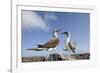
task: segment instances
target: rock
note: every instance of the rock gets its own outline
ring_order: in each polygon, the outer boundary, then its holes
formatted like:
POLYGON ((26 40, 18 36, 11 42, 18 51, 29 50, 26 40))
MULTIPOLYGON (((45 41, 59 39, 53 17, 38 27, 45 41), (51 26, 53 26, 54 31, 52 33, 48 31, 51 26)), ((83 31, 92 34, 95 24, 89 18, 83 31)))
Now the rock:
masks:
POLYGON ((46 59, 48 61, 59 61, 63 60, 62 56, 61 55, 57 53, 52 53, 54 54, 50 54, 46 59))
POLYGON ((88 53, 83 53, 79 54, 75 54, 71 56, 75 58, 76 58, 76 60, 89 59, 90 59, 90 54, 88 53))
POLYGON ((66 56, 60 53, 52 53, 54 54, 50 54, 46 59, 46 61, 59 61, 63 60, 61 61, 67 60, 65 61, 70 60, 77 60, 90 59, 90 54, 88 53, 84 53, 78 54, 68 55, 66 56))
POLYGON ((62 61, 67 60, 65 61, 75 60, 79 60, 90 59, 90 53, 83 53, 70 55, 65 55, 61 53, 51 53, 53 54, 49 54, 46 58, 46 56, 40 56, 26 57, 22 57, 22 62, 36 62, 49 61, 62 61))
POLYGON ((45 61, 47 59, 45 57, 41 56, 35 56, 33 57, 24 57, 22 58, 22 62, 36 62, 45 61))

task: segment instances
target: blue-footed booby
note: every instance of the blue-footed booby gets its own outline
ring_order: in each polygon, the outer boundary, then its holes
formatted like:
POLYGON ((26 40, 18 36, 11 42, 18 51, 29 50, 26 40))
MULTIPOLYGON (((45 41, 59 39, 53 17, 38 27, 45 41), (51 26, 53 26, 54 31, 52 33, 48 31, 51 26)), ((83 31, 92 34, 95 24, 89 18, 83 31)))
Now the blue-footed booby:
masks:
POLYGON ((70 42, 71 35, 70 32, 64 32, 61 34, 65 34, 67 38, 66 39, 65 49, 62 50, 67 51, 69 51, 71 55, 72 52, 75 53, 76 45, 76 41, 73 46, 70 42))
POLYGON ((36 46, 39 46, 37 48, 27 49, 28 50, 40 51, 44 50, 49 51, 53 51, 53 50, 57 48, 55 47, 59 44, 58 33, 60 31, 62 30, 59 29, 55 29, 54 31, 53 29, 52 35, 53 33, 53 38, 47 42, 41 45, 40 44, 36 46))

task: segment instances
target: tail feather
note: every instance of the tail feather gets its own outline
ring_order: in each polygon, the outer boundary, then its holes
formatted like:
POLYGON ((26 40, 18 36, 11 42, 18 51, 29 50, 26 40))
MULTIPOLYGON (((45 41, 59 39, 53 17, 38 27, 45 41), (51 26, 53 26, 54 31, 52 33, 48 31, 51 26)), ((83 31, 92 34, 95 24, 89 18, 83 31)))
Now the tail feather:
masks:
POLYGON ((74 54, 75 52, 75 50, 71 50, 73 51, 74 54))
POLYGON ((75 52, 75 48, 73 46, 71 49, 74 54, 75 52))
POLYGON ((38 48, 42 48, 44 46, 42 45, 38 45, 37 44, 38 48))

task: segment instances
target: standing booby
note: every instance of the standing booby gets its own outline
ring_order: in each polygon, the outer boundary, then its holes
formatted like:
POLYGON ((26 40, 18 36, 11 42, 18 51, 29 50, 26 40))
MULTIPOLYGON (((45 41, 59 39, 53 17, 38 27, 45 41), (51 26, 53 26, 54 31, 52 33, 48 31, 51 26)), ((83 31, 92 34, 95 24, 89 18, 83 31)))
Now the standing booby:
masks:
POLYGON ((75 53, 76 43, 75 41, 74 46, 70 43, 70 39, 71 37, 70 32, 64 32, 61 34, 65 34, 67 38, 66 37, 66 42, 64 51, 69 51, 71 55, 71 52, 75 53))
POLYGON ((42 51, 42 50, 51 51, 54 49, 57 49, 55 47, 59 44, 58 33, 58 32, 62 30, 59 29, 57 30, 58 29, 53 30, 52 35, 53 33, 53 38, 47 42, 42 45, 36 45, 39 47, 31 49, 26 49, 29 50, 42 51))

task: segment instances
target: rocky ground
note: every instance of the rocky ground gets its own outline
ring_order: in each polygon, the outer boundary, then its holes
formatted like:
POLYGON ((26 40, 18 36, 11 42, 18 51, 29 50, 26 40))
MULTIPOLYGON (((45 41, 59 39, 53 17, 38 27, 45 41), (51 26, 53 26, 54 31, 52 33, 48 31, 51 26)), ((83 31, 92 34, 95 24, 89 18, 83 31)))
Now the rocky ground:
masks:
POLYGON ((90 54, 88 53, 75 54, 68 56, 70 55, 66 55, 66 56, 62 54, 58 53, 52 53, 54 54, 50 54, 50 55, 46 57, 42 56, 38 56, 28 57, 22 57, 22 62, 36 62, 49 61, 62 61, 75 60, 81 60, 90 59, 90 54))

